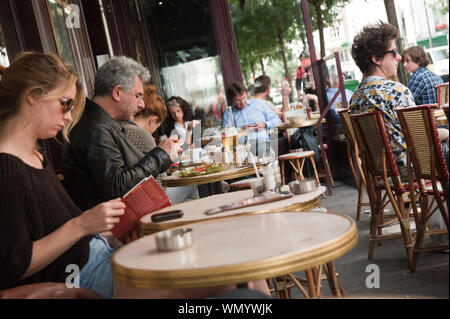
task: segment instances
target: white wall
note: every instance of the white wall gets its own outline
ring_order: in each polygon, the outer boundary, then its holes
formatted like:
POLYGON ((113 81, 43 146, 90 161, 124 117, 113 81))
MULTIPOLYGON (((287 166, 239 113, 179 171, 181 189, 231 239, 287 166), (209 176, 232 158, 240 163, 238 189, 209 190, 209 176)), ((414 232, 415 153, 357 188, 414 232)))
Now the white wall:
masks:
MULTIPOLYGON (((352 59, 350 53, 351 44, 354 38, 362 29, 365 25, 377 23, 380 20, 387 22, 387 16, 385 6, 383 0, 353 0, 342 9, 337 19, 334 27, 329 27, 324 30, 324 36, 327 56, 336 51, 342 50, 341 46, 344 42, 348 42, 349 46, 347 50, 349 61, 341 61, 342 71, 352 71, 356 79, 360 80, 362 75, 352 59)), ((401 36, 403 38, 406 47, 416 44, 417 40, 428 37, 427 20, 425 14, 424 0, 395 0, 396 10, 401 36)), ((432 10, 427 8, 431 34, 432 36, 439 33, 434 27, 436 22, 443 22, 448 24, 448 14, 442 16, 434 14, 432 10)), ((320 45, 319 34, 317 30, 314 34, 314 40, 317 56, 320 56, 320 45)), ((428 5, 438 0, 425 0, 428 5)))

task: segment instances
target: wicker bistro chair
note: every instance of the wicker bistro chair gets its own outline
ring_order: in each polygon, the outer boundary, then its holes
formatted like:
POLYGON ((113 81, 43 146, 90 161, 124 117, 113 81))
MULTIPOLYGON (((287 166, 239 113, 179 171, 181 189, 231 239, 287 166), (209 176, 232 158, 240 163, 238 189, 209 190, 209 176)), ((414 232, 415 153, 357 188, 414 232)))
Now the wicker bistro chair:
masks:
POLYGON ((444 113, 447 119, 448 122, 449 120, 449 106, 447 105, 445 106, 442 107, 442 108, 444 111, 444 113))
POLYGON ((413 178, 413 173, 411 167, 411 162, 414 169, 415 178, 418 180, 420 192, 420 201, 421 215, 416 217, 416 228, 417 232, 413 252, 411 271, 415 271, 419 253, 423 251, 439 250, 448 249, 448 245, 423 247, 423 241, 425 236, 433 234, 448 234, 449 174, 446 164, 441 144, 438 137, 436 121, 434 117, 433 111, 428 105, 398 109, 396 110, 398 115, 407 146, 408 172, 410 183, 413 178), (438 210, 439 210, 446 225, 447 230, 427 230, 427 222, 430 218, 438 210), (433 203, 438 204, 433 210, 433 203))
POLYGON ((439 84, 435 86, 437 95, 437 106, 438 108, 442 108, 443 105, 448 105, 449 103, 449 83, 442 83, 444 84, 439 84))
MULTIPOLYGON (((407 253, 408 263, 412 261, 412 247, 413 245, 409 219, 410 214, 405 208, 405 201, 402 196, 409 196, 410 188, 402 182, 400 176, 394 157, 383 119, 379 111, 374 111, 366 113, 354 115, 350 115, 351 120, 363 160, 363 171, 365 175, 367 193, 369 197, 371 209, 370 242, 368 258, 372 259, 376 240, 380 243, 384 239, 403 238, 403 244, 407 253), (384 207, 386 206, 385 197, 391 205, 396 217, 395 221, 399 220, 401 232, 396 234, 389 234, 383 235, 382 231, 384 219, 384 207), (383 190, 385 194, 382 199, 383 190)), ((413 210, 416 211, 415 201, 411 201, 413 210)))
POLYGON ((357 145, 356 138, 351 122, 349 114, 348 109, 346 109, 338 112, 344 127, 347 141, 347 154, 350 168, 356 184, 358 190, 358 194, 357 213, 356 220, 360 220, 361 211, 361 207, 366 206, 370 206, 370 202, 363 202, 364 194, 366 187, 366 183, 363 172, 362 167, 360 153, 357 145))

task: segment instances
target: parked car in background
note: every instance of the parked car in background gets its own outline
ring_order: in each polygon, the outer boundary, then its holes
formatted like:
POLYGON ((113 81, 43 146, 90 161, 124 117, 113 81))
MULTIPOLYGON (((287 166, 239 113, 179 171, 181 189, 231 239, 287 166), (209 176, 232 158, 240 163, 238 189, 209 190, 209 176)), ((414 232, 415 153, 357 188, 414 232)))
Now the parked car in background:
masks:
POLYGON ((441 46, 439 47, 430 48, 425 50, 431 62, 428 67, 428 69, 437 75, 441 76, 447 75, 448 79, 449 69, 449 46, 441 46))

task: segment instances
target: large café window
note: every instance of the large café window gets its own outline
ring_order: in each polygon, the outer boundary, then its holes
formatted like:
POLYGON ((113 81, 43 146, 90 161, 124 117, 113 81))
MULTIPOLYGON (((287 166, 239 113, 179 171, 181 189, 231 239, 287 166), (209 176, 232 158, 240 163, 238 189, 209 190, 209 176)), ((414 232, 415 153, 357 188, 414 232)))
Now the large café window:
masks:
POLYGON ((202 127, 221 125, 221 113, 216 111, 224 100, 220 99, 223 93, 223 81, 216 47, 213 34, 210 12, 207 0, 142 0, 143 15, 149 37, 155 72, 154 83, 161 88, 166 98, 173 96, 179 96, 188 101, 192 106, 194 113, 199 114, 204 113, 202 127))
POLYGON ((47 0, 47 3, 53 31, 56 42, 59 55, 68 63, 73 67, 83 81, 87 93, 90 94, 93 92, 94 82, 94 72, 88 61, 89 53, 86 46, 86 42, 83 38, 83 28, 81 18, 81 10, 79 1, 61 0, 47 0))

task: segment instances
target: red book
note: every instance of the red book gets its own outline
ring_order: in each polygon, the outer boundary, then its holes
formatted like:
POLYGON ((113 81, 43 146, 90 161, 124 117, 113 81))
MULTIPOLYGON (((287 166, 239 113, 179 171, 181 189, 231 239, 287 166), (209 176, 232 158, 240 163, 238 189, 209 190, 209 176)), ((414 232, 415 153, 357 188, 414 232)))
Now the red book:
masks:
POLYGON ((141 217, 151 212, 171 205, 170 200, 166 194, 153 177, 151 176, 144 179, 140 182, 121 198, 126 205, 125 211, 124 215, 120 216, 120 220, 111 231, 120 241, 131 231, 137 227, 141 217))

